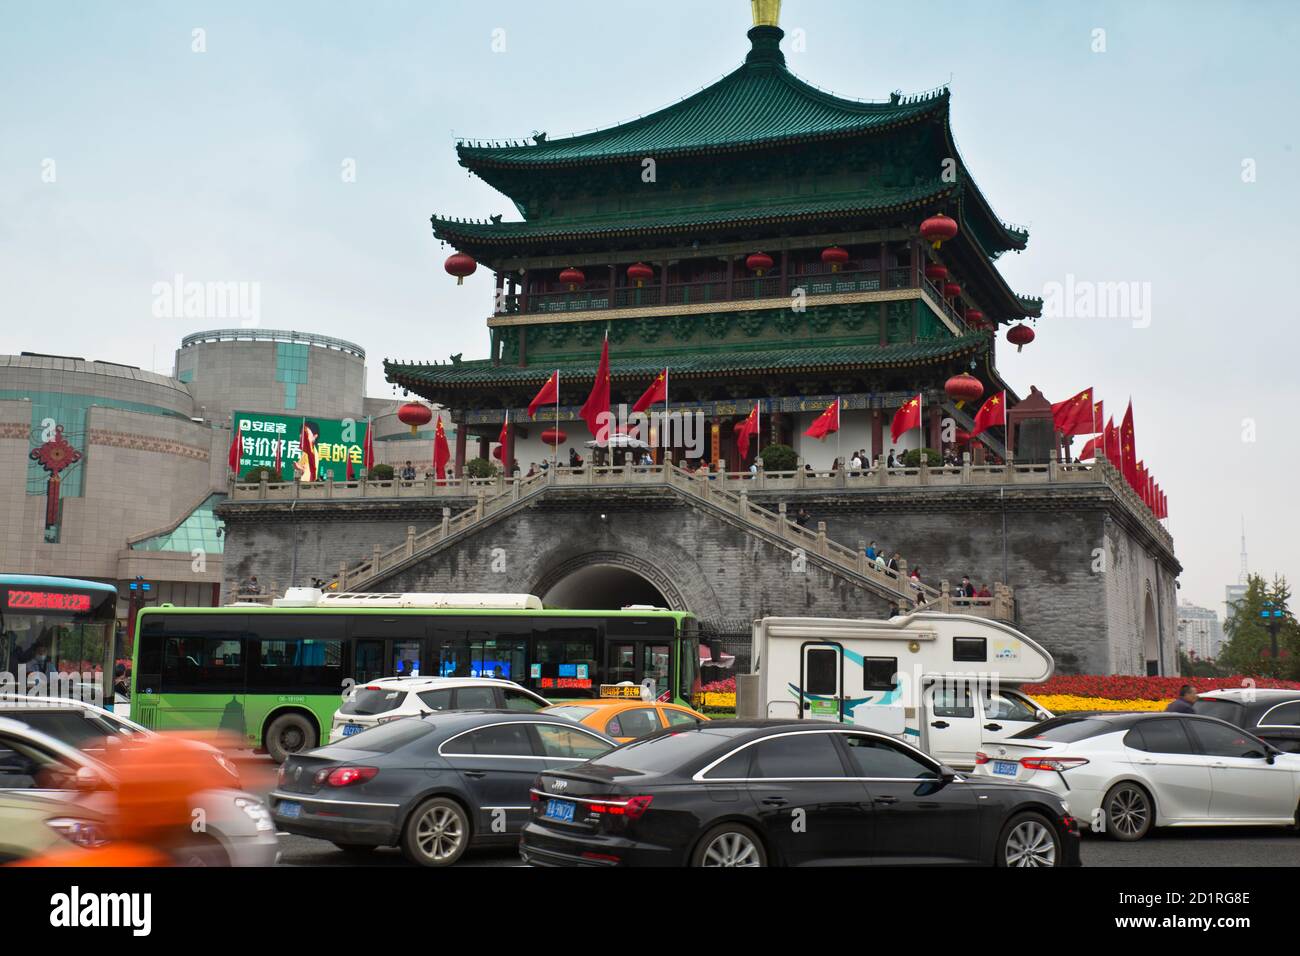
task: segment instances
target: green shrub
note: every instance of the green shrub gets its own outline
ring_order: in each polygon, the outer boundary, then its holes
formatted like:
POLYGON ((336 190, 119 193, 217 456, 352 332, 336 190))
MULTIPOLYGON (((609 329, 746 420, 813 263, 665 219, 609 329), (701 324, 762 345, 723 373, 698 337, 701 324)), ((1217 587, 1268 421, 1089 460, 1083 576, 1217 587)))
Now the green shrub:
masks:
POLYGON ((939 467, 942 462, 941 453, 929 448, 919 450, 910 450, 903 453, 900 459, 904 468, 919 468, 921 451, 925 453, 928 467, 939 467))
POLYGON ((394 466, 388 464, 376 464, 371 468, 367 477, 369 480, 384 481, 394 480, 395 474, 394 466))
POLYGON ((465 473, 468 477, 476 479, 489 478, 493 477, 496 473, 496 466, 491 462, 484 458, 476 458, 467 462, 465 468, 465 473))
POLYGON ((798 456, 790 446, 782 444, 771 444, 763 449, 760 453, 763 463, 764 470, 770 472, 792 471, 796 469, 798 456))
POLYGON ((249 469, 241 480, 244 482, 255 483, 262 481, 264 477, 269 482, 279 482, 287 480, 275 474, 274 466, 256 466, 249 469))

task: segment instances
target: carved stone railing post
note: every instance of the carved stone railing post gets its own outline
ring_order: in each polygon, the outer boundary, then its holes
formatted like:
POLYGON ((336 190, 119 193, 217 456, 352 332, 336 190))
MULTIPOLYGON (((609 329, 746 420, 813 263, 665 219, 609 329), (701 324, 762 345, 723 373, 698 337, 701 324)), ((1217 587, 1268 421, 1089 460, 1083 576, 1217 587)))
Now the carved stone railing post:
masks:
POLYGON ((788 528, 787 505, 784 501, 778 504, 778 533, 783 538, 788 537, 788 528))
POLYGON ((416 527, 412 526, 408 526, 406 540, 406 556, 409 558, 413 556, 415 552, 416 527))
POLYGON ((451 509, 447 507, 442 508, 442 517, 441 528, 442 538, 446 538, 449 534, 450 521, 451 517, 451 509))

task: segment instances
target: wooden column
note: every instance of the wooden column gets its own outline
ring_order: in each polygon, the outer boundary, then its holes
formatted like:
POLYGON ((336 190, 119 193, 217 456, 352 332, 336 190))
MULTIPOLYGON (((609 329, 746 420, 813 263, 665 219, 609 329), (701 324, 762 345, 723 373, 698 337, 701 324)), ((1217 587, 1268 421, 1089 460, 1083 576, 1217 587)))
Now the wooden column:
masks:
POLYGON ((528 271, 524 269, 521 279, 520 308, 520 312, 526 314, 529 310, 529 278, 528 271))
POLYGON ((519 326, 518 367, 525 367, 527 364, 527 336, 528 326, 519 326))
POLYGON ((727 260, 726 279, 727 291, 725 300, 730 301, 734 300, 734 281, 735 261, 734 257, 729 256, 727 260))
POLYGON ((502 452, 502 458, 505 477, 508 479, 513 475, 512 466, 515 456, 516 428, 512 425, 507 431, 507 440, 502 452))
POLYGON ((790 271, 789 269, 790 263, 789 249, 783 249, 781 253, 781 260, 780 265, 782 280, 781 287, 783 295, 788 296, 791 290, 790 271))
POLYGON ((454 465, 454 476, 458 479, 463 477, 466 460, 467 442, 467 432, 464 424, 456 424, 456 441, 454 465))
POLYGON ((883 241, 879 244, 880 290, 888 289, 888 273, 889 269, 887 261, 887 254, 888 244, 883 241))
POLYGON ((491 461, 490 452, 490 447, 491 441, 488 437, 480 436, 478 439, 478 457, 491 461))
POLYGON ((941 416, 942 408, 937 404, 931 403, 928 408, 929 418, 929 441, 927 446, 937 451, 940 450, 941 438, 941 416))

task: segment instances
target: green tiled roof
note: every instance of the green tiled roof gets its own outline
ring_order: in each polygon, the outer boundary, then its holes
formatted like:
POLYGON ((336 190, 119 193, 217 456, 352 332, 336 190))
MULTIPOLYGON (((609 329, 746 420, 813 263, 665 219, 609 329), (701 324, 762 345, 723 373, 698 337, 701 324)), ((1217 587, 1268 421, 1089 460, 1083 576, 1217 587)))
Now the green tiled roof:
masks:
POLYGON ((948 108, 948 89, 908 99, 895 97, 886 103, 870 103, 837 97, 816 88, 790 73, 780 60, 752 56, 746 63, 714 84, 677 103, 632 121, 599 131, 527 145, 492 146, 462 143, 457 148, 463 165, 471 168, 484 165, 519 167, 557 165, 724 150, 878 131, 948 108))
POLYGON ((434 216, 432 221, 436 237, 455 244, 459 242, 473 243, 512 242, 560 237, 636 235, 682 231, 694 232, 704 228, 739 225, 752 222, 781 221, 839 215, 856 215, 878 213, 933 203, 956 191, 956 185, 940 183, 937 178, 934 182, 911 187, 892 187, 876 186, 868 197, 861 193, 794 202, 788 200, 767 205, 750 201, 744 207, 725 206, 672 207, 630 218, 624 212, 578 219, 502 222, 458 220, 434 216))
MULTIPOLYGON (((615 380, 651 378, 667 365, 670 376, 690 378, 732 373, 757 372, 788 373, 861 369, 875 367, 894 367, 935 362, 986 347, 990 337, 984 333, 973 333, 941 341, 880 346, 873 345, 790 348, 743 351, 738 350, 678 357, 646 357, 619 361, 616 355, 611 357, 611 378, 615 380)), ((492 364, 489 359, 452 364, 425 364, 384 361, 387 381, 416 391, 423 386, 439 388, 471 388, 481 386, 536 382, 539 388, 555 368, 560 368, 562 388, 566 380, 594 381, 598 357, 594 353, 590 360, 523 367, 492 364)))

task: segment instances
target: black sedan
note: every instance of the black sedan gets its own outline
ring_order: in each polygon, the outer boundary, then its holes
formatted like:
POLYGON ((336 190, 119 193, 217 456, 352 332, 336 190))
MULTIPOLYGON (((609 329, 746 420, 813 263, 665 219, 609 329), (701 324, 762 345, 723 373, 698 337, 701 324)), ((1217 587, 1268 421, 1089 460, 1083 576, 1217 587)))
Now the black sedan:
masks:
POLYGON ((539 773, 578 765, 617 746, 614 740, 560 717, 509 711, 461 711, 398 719, 355 735, 339 743, 290 757, 279 769, 278 785, 269 802, 279 830, 327 840, 348 851, 365 852, 380 846, 399 846, 409 860, 428 867, 454 864, 469 846, 514 843, 528 816, 530 787, 539 773))
POLYGON ((1201 696, 1193 708, 1196 713, 1219 718, 1267 742, 1283 752, 1300 754, 1300 690, 1241 688, 1211 691, 1201 696))
POLYGON ((1078 826, 1057 796, 1041 788, 965 777, 894 738, 845 725, 809 721, 723 721, 663 731, 572 768, 541 773, 532 792, 532 815, 522 835, 521 855, 535 865, 624 865, 711 866, 947 864, 1015 866, 1074 866, 1080 864, 1078 826))

